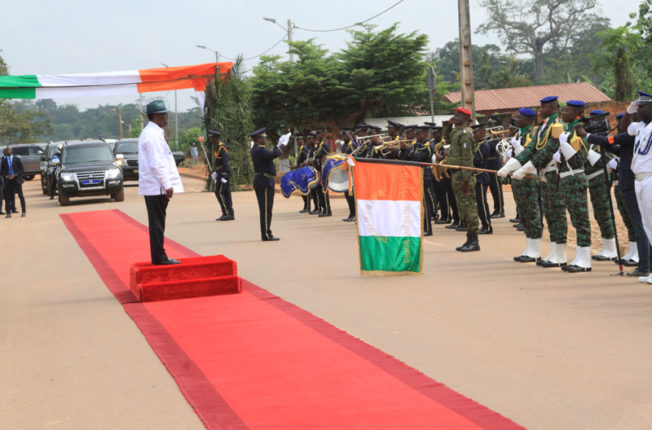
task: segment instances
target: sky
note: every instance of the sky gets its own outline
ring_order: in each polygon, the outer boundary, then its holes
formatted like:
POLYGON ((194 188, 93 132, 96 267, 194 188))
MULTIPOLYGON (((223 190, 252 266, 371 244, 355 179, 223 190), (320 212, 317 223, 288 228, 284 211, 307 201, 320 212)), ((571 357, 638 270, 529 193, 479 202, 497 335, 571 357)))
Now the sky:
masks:
MULTIPOLYGON (((200 44, 220 53, 220 62, 241 54, 246 58, 263 53, 287 35, 286 30, 262 17, 274 18, 285 28, 290 18, 295 26, 307 29, 332 29, 348 26, 367 19, 395 4, 398 0, 357 1, 353 0, 316 1, 312 0, 237 0, 233 1, 211 0, 158 1, 148 0, 60 0, 56 1, 23 0, 16 2, 6 2, 3 6, 4 23, 0 28, 0 53, 8 64, 10 75, 104 72, 173 66, 191 65, 215 61, 215 52, 195 47, 200 44)), ((368 22, 383 30, 398 21, 400 33, 421 32, 429 37, 429 50, 434 51, 458 36, 457 2, 453 0, 404 0, 388 12, 368 22)), ((351 36, 347 31, 317 32, 295 29, 292 36, 296 40, 313 39, 332 53, 345 48, 351 36)), ((623 25, 628 19, 628 14, 637 11, 639 0, 598 0, 602 15, 609 17, 613 26, 623 25)), ((116 96, 107 98, 69 99, 56 99, 57 104, 77 104, 81 110, 106 104, 138 103, 137 96, 116 96)), ((472 29, 486 20, 486 13, 477 0, 470 0, 472 29)), ((177 93, 179 112, 195 106, 191 90, 182 90, 177 93)), ((144 101, 162 97, 174 111, 174 91, 145 94, 144 101)), ((473 44, 500 43, 495 35, 481 35, 472 33, 473 44)), ((273 55, 287 55, 287 44, 281 43, 267 52, 273 55)), ((248 70, 255 67, 258 57, 245 63, 248 70)))

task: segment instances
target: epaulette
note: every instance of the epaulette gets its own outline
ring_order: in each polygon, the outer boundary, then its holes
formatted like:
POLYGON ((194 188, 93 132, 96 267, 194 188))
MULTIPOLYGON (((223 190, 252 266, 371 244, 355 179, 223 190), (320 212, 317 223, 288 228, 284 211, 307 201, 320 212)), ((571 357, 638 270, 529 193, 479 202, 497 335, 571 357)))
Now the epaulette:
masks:
POLYGON ((560 123, 553 123, 550 127, 550 134, 554 139, 558 139, 560 137, 564 130, 563 129, 563 125, 560 123))

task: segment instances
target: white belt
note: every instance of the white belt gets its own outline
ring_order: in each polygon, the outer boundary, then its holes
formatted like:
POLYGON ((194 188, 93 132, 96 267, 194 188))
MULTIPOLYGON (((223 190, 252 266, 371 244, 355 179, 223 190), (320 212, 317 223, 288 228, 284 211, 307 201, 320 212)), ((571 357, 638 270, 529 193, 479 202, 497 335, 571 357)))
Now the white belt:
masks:
POLYGON ((647 178, 651 176, 652 176, 652 172, 645 172, 641 173, 635 174, 635 177, 636 181, 642 181, 647 178))
POLYGON ((597 171, 592 173, 588 175, 587 174, 587 179, 590 180, 604 173, 604 171, 603 170, 599 170, 597 171))
POLYGON ((557 169, 557 167, 553 160, 551 160, 551 161, 546 167, 544 170, 544 174, 552 171, 556 171, 557 169))
POLYGON ((566 177, 571 176, 585 172, 584 171, 583 167, 578 169, 572 170, 559 173, 559 177, 561 178, 565 178, 566 177))

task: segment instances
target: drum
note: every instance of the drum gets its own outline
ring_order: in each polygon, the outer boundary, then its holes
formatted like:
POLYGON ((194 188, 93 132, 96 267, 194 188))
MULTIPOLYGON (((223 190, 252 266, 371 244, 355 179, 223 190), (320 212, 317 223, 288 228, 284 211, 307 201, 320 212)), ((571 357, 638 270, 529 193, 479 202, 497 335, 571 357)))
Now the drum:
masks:
POLYGON ((310 166, 305 166, 292 172, 293 174, 292 178, 292 182, 299 193, 303 195, 307 195, 310 191, 312 189, 318 186, 320 178, 319 172, 314 167, 310 166))
POLYGON ((282 194, 285 198, 289 198, 293 193, 297 191, 297 190, 292 180, 293 180, 294 171, 290 171, 283 175, 281 181, 280 186, 282 194))
POLYGON ((349 186, 349 177, 347 169, 342 169, 347 161, 348 155, 344 154, 335 154, 327 157, 322 169, 322 185, 324 188, 328 188, 335 192, 344 192, 348 190, 349 186))

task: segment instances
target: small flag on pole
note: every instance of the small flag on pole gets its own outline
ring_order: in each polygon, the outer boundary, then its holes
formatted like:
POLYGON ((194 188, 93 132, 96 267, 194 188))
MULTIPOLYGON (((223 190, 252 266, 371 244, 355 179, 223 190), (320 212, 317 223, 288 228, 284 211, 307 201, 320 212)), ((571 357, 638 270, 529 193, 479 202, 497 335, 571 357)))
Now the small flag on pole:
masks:
POLYGON ((361 274, 366 275, 419 274, 422 270, 422 248, 423 216, 422 202, 423 194, 423 169, 419 166, 396 162, 391 163, 360 159, 356 159, 353 169, 356 201, 356 213, 359 239, 361 274))

